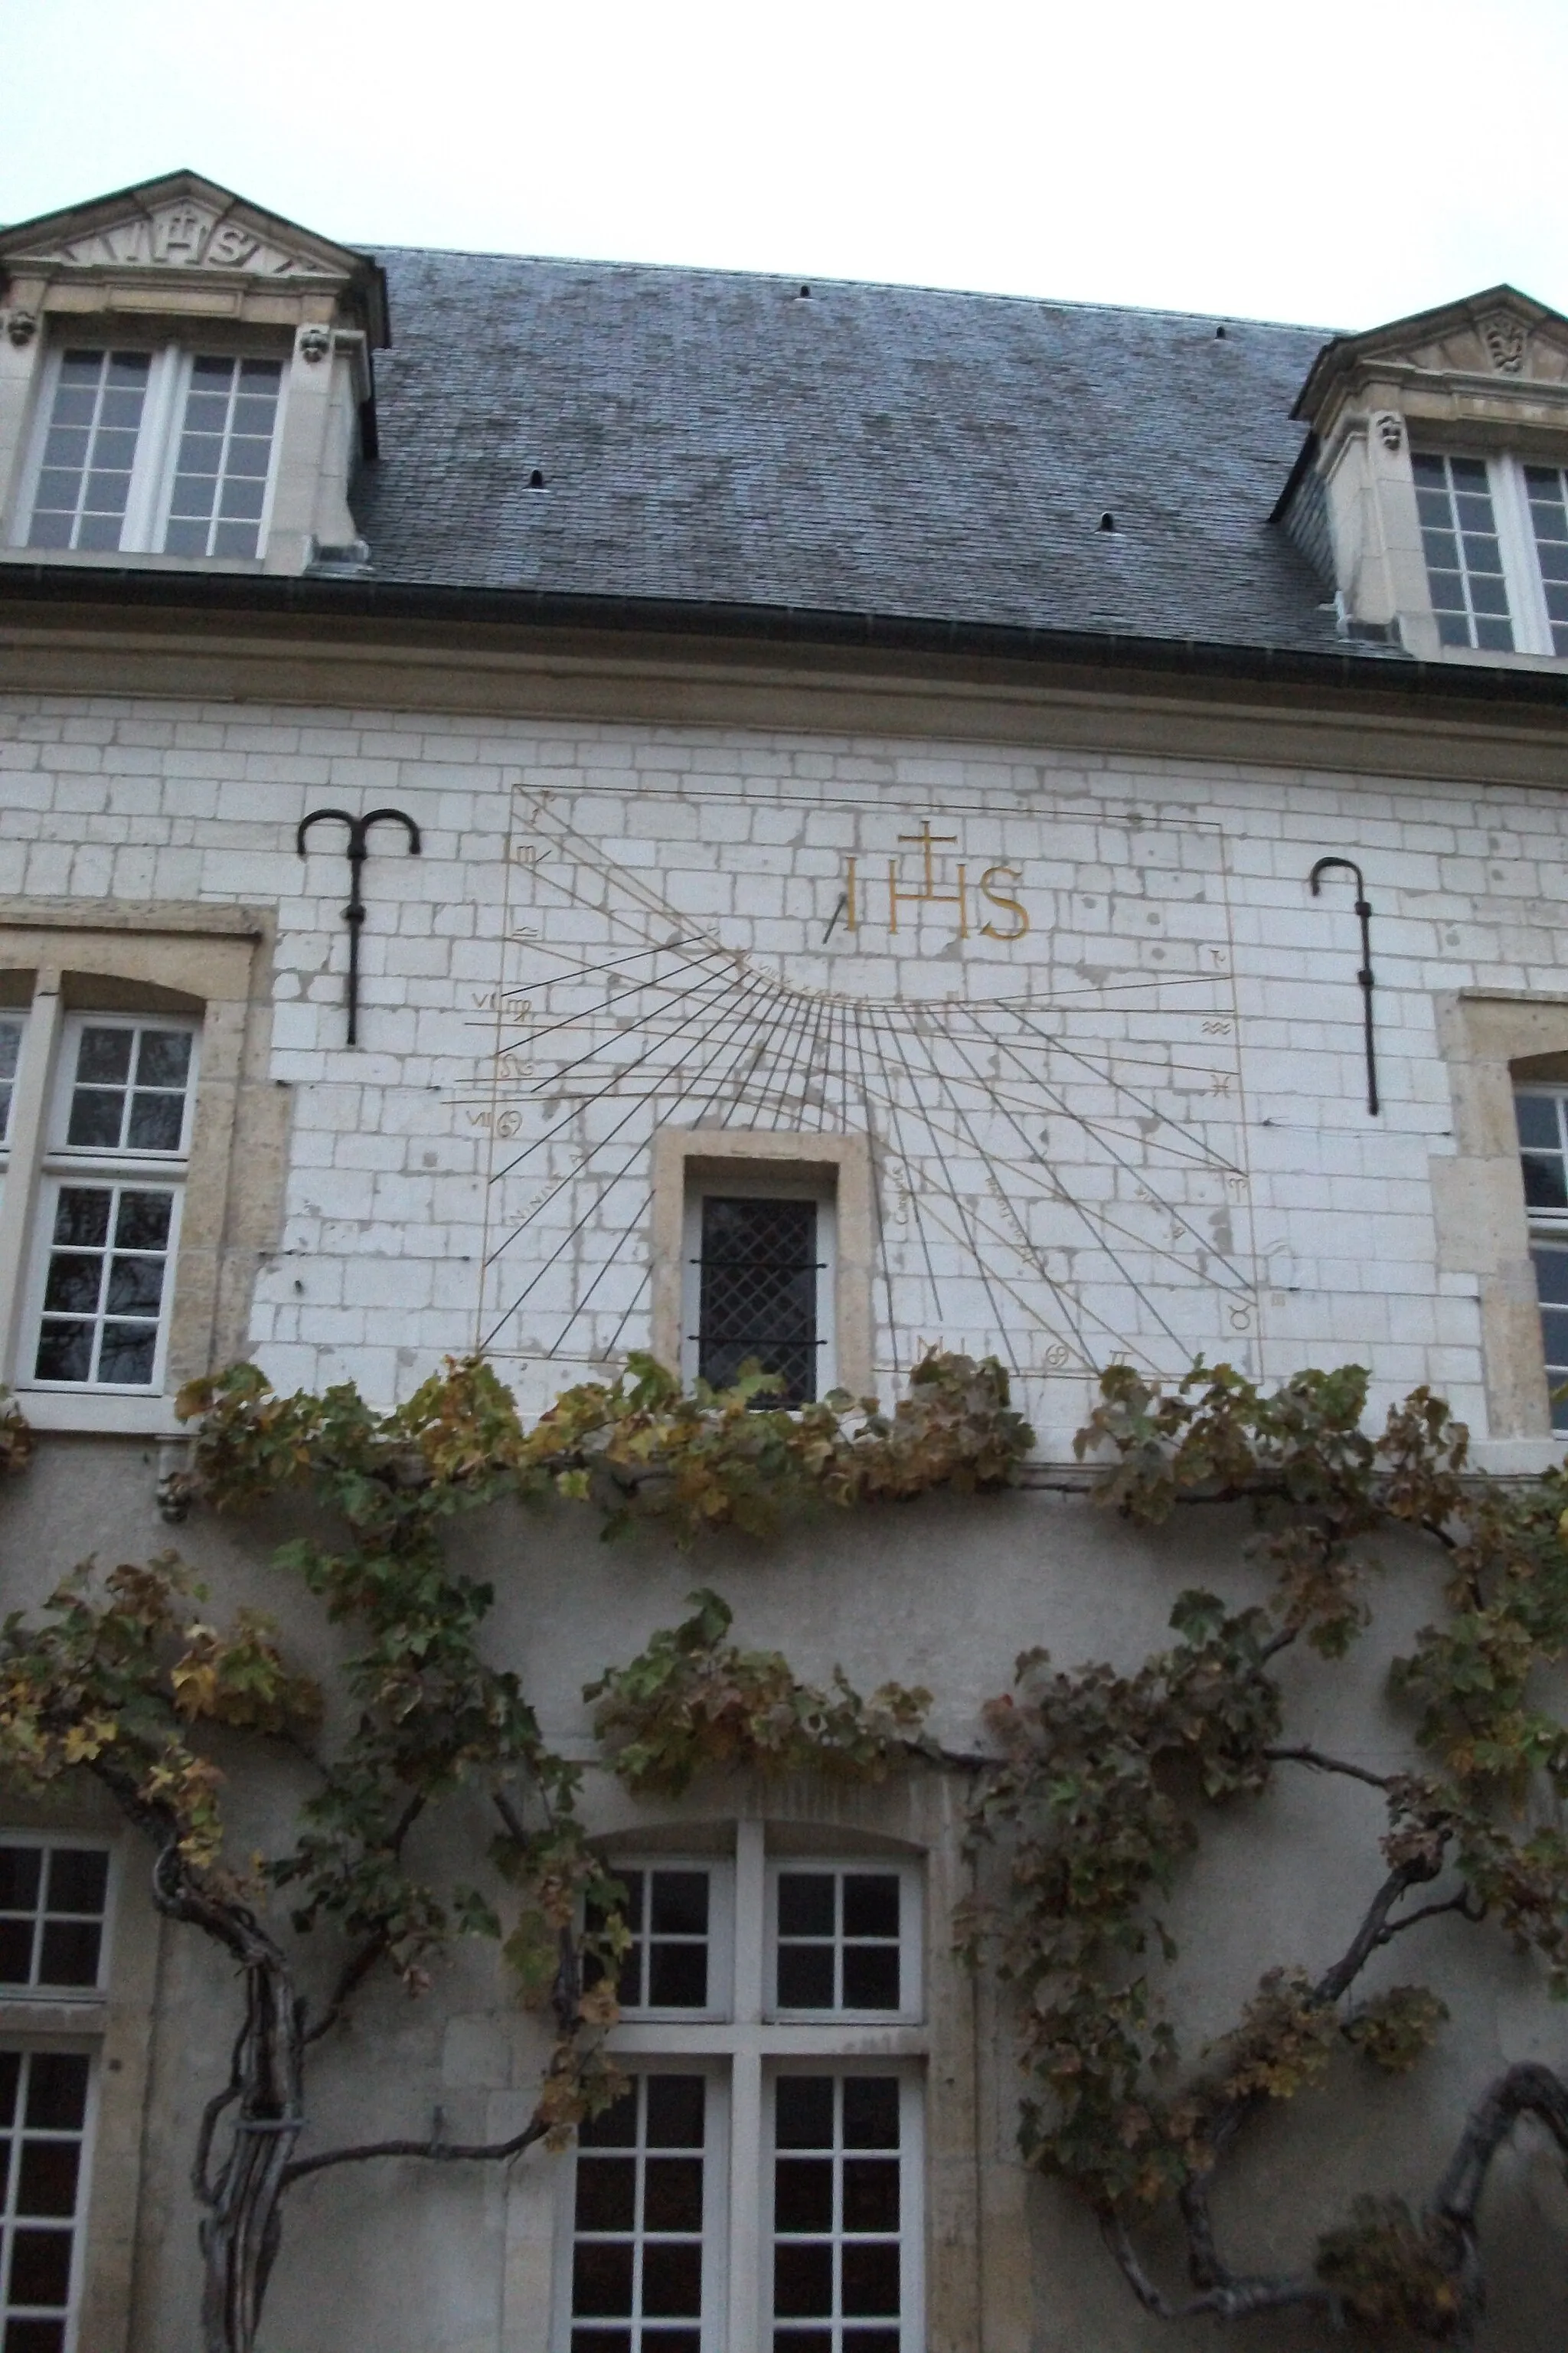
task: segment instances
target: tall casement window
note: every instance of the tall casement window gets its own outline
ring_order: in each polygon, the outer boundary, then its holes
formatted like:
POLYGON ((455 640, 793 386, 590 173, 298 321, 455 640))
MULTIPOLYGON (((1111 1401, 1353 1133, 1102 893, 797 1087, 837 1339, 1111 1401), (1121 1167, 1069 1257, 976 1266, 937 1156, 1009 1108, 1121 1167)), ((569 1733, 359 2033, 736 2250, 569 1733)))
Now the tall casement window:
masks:
POLYGON ((1532 1261, 1540 1302, 1543 1348, 1554 1429, 1568 1430, 1568 1090, 1533 1089, 1516 1091, 1515 1103, 1532 1261))
POLYGON ((1416 453, 1413 464, 1429 583, 1442 644, 1508 651, 1516 648, 1492 492, 1486 461, 1473 458, 1416 453))
POLYGON ((42 1386, 147 1391, 162 1380, 184 1171, 188 1156, 196 1040, 194 1025, 160 1019, 87 1015, 68 1021, 47 1144, 35 1251, 30 1379, 42 1386))
POLYGON ((256 355, 68 346, 52 356, 26 512, 26 543, 35 549, 65 552, 140 552, 209 559, 258 557, 264 533, 283 379, 281 360, 256 355))
POLYGON ((767 2346, 774 2353, 919 2353, 923 2345, 923 2052, 920 1870, 911 1863, 861 1858, 769 1858, 761 1824, 741 1824, 732 1858, 616 1858, 633 1941, 618 1982, 624 2018, 612 2041, 632 2090, 582 2130, 562 2209, 556 2343, 560 2353, 715 2353, 727 2345, 767 2346), (866 2057, 868 2029, 883 2056, 866 2057))
POLYGON ((82 2042, 40 2036, 36 2025, 25 2040, 7 2039, 6 2021, 37 2016, 24 2005, 48 2002, 53 2016, 76 2004, 89 2037, 105 1978, 110 1852, 100 1841, 7 1831, 0 1835, 0 2345, 5 2353, 71 2353, 83 2269, 83 2228, 94 2091, 94 2059, 82 2042))
POLYGON ((1568 656, 1568 471, 1509 457, 1416 452, 1412 460, 1427 576, 1441 644, 1457 649, 1568 656))
POLYGON ((687 1207, 686 1370, 718 1388, 731 1386, 748 1363, 776 1377, 777 1387, 756 1399, 759 1408, 799 1405, 815 1400, 835 1384, 835 1207, 831 1196, 805 1190, 770 1190, 762 1182, 694 1193, 687 1207))
POLYGON ((0 2045, 0 2174, 5 2185, 0 2209, 0 2340, 7 2353, 68 2353, 82 2272, 81 2230, 90 2113, 91 2061, 87 2052, 0 2045))

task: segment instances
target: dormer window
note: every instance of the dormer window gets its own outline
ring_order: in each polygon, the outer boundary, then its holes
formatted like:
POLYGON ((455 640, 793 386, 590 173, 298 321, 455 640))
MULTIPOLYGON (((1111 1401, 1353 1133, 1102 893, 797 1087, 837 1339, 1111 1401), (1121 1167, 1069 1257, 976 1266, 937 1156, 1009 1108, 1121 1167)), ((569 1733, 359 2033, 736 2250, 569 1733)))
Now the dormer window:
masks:
POLYGON ((1524 463, 1513 458, 1414 451, 1411 459, 1428 584, 1441 646, 1488 651, 1568 656, 1568 476, 1558 467, 1524 463))
POLYGON ((159 553, 185 557, 254 560, 260 554, 283 375, 280 360, 250 355, 68 346, 58 354, 52 384, 46 386, 45 419, 28 512, 26 545, 50 551, 159 553))
POLYGON ((1330 558, 1337 606, 1346 635, 1390 640, 1423 659, 1568 660, 1568 318, 1504 285, 1360 334, 1334 338, 1318 355, 1293 413, 1312 428, 1277 509, 1277 520, 1323 572, 1330 558))

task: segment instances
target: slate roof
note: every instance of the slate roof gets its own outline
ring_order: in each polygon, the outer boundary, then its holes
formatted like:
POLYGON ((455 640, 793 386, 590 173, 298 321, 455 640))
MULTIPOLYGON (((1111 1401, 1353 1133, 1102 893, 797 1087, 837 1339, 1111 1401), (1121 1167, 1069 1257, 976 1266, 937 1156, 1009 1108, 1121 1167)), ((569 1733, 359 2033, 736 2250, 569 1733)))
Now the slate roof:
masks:
POLYGON ((1302 443, 1289 409, 1325 333, 1300 327, 856 283, 797 283, 768 276, 396 249, 384 253, 394 345, 376 358, 381 458, 361 474, 354 507, 380 581, 773 607, 1341 652, 1325 586, 1270 516, 1302 443))

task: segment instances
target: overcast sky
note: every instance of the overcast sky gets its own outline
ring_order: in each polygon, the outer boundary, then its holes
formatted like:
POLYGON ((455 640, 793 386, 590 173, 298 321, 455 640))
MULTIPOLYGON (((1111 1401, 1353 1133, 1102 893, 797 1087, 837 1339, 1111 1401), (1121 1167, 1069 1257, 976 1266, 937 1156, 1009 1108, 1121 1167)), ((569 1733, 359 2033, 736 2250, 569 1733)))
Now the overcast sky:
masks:
POLYGON ((1568 73, 1568 0, 1423 0, 1312 9, 1292 0, 253 0, 251 5, 177 5, 177 0, 0 0, 0 220, 16 220, 184 164, 346 243, 423 244, 888 280, 1361 327, 1504 280, 1568 310, 1563 130, 1568 73))

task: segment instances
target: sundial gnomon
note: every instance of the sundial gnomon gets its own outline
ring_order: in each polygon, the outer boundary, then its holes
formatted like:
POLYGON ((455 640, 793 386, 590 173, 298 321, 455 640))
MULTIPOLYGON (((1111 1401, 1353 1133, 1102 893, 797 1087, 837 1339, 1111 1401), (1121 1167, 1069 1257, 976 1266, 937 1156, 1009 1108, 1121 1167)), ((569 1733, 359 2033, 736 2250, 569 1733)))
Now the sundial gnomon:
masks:
POLYGON ((880 1387, 890 1394, 931 1343, 999 1354, 1043 1408, 1040 1382, 1072 1382, 1074 1411, 1087 1371, 1116 1357, 1169 1375, 1198 1353, 1237 1355, 1258 1327, 1233 953, 1222 834, 1184 816, 944 798, 856 803, 770 791, 613 791, 587 786, 515 791, 498 978, 471 1008, 479 1052, 456 1115, 487 1138, 485 1243, 474 1339, 499 1360, 560 1366, 554 1388, 647 1343, 652 1134, 657 1124, 868 1134, 876 1176, 875 1290, 880 1387))

